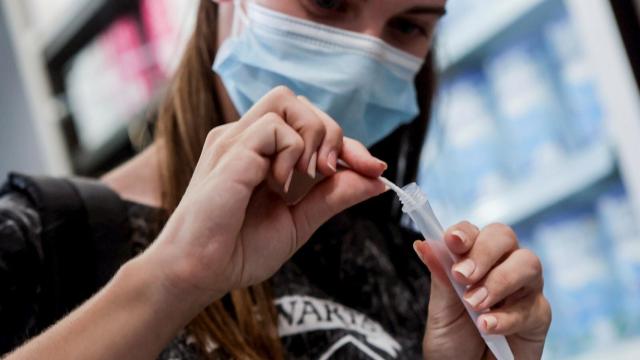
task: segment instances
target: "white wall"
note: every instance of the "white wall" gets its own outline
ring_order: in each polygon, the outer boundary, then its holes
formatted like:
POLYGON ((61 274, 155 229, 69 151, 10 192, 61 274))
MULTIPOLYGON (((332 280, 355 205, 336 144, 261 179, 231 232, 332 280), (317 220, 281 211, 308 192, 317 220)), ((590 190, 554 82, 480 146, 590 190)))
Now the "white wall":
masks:
POLYGON ((70 174, 70 162, 64 143, 60 126, 57 102, 52 97, 42 53, 44 44, 29 16, 24 0, 0 0, 0 73, 2 77, 0 81, 0 183, 6 172, 10 170, 57 175, 70 174))
POLYGON ((36 131, 33 120, 33 116, 30 111, 25 90, 19 74, 17 61, 3 7, 0 5, 0 55, 0 112, 0 182, 3 182, 6 172, 12 170, 27 172, 42 172, 46 170, 45 160, 42 155, 43 150, 35 135, 36 131))

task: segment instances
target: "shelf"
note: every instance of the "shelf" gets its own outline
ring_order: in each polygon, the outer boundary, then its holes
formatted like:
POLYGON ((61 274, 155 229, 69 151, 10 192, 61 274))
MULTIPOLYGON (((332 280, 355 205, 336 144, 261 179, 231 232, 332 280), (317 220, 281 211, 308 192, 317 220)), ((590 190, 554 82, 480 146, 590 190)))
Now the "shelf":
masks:
POLYGON ((117 165, 118 161, 123 160, 145 147, 151 140, 149 134, 146 132, 149 119, 155 116, 168 88, 164 87, 159 90, 155 94, 146 105, 142 106, 140 110, 133 114, 130 119, 120 127, 100 146, 95 149, 87 150, 78 149, 73 156, 73 166, 76 173, 83 175, 94 175, 99 173, 105 169, 117 165))
POLYGON ((127 155, 132 149, 128 131, 128 126, 125 125, 120 128, 112 135, 110 139, 97 149, 89 151, 80 151, 75 153, 72 157, 74 172, 81 175, 97 175, 104 169, 110 167, 112 161, 118 160, 124 156, 118 156, 118 154, 125 152, 127 155))
POLYGON ((484 6, 481 14, 468 15, 459 21, 442 28, 438 40, 438 67, 443 71, 453 66, 490 42, 496 37, 506 32, 512 26, 518 24, 520 19, 531 13, 547 0, 509 0, 489 2, 484 6))
POLYGON ((123 0, 83 0, 76 3, 69 11, 70 15, 65 16, 66 21, 50 32, 50 36, 45 40, 44 55, 49 71, 53 73, 54 90, 57 92, 61 90, 58 77, 62 72, 63 68, 68 61, 99 34, 103 31, 119 16, 123 14, 136 11, 138 2, 123 0))
POLYGON ((489 199, 482 201, 469 212, 466 218, 479 225, 484 225, 494 222, 499 222, 514 225, 568 198, 612 174, 615 169, 615 162, 611 150, 606 146, 600 145, 559 163, 556 167, 530 177, 525 181, 489 199))

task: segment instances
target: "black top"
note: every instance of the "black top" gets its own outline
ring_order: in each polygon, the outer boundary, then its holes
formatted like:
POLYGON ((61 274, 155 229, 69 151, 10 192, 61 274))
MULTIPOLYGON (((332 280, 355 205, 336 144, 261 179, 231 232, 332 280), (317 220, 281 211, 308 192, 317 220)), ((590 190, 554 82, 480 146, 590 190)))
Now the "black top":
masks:
MULTIPOLYGON (((389 221, 374 220, 361 211, 352 209, 337 216, 324 225, 300 251, 278 271, 271 280, 278 316, 278 328, 289 359, 421 359, 421 344, 426 320, 429 291, 429 274, 413 253, 411 245, 418 236, 389 221)), ((124 239, 113 239, 114 245, 104 246, 105 234, 103 218, 112 219, 95 213, 83 216, 59 210, 70 201, 43 205, 41 196, 25 190, 29 177, 14 176, 0 196, 0 311, 0 355, 38 332, 65 313, 45 308, 47 303, 63 303, 60 309, 76 305, 96 291, 107 280, 77 278, 77 269, 86 269, 88 274, 114 273, 118 266, 144 249, 158 234, 165 218, 160 210, 122 200, 116 195, 118 211, 125 220, 120 233, 124 239), (61 230, 49 231, 63 219, 72 217, 74 229, 91 228, 98 231, 82 232, 90 238, 75 245, 64 240, 61 230), (68 300, 64 295, 74 291, 76 299, 68 300)), ((201 359, 189 336, 183 332, 160 354, 160 359, 201 359)), ((104 202, 91 198, 85 200, 80 213, 92 207, 91 202, 104 202)), ((74 190, 79 186, 67 180, 55 180, 64 181, 74 190)), ((112 192, 97 182, 92 182, 102 190, 112 192)), ((372 208, 373 201, 358 208, 372 208)), ((100 207, 98 214, 108 211, 100 207)))

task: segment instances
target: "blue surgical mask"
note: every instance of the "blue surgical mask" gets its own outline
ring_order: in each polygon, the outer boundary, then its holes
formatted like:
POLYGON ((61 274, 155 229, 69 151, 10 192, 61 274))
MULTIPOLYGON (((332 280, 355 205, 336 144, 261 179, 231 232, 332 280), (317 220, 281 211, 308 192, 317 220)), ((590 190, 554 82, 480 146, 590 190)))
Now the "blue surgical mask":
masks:
POLYGON ((414 79, 423 64, 423 60, 391 46, 378 38, 316 23, 284 14, 250 2, 246 6, 237 1, 234 13, 234 22, 231 36, 224 42, 218 52, 213 69, 220 76, 237 111, 242 115, 270 90, 279 85, 285 85, 298 95, 303 95, 338 122, 346 136, 356 139, 369 147, 386 137, 401 125, 411 122, 419 112, 414 79))

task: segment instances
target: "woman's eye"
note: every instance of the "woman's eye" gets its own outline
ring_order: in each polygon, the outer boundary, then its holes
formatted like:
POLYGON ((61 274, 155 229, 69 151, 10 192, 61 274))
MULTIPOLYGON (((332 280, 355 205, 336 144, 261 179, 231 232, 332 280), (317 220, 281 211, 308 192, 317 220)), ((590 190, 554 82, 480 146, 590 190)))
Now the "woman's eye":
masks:
POLYGON ((409 20, 405 19, 395 19, 389 24, 392 28, 404 35, 421 35, 425 36, 429 33, 425 28, 409 20))
POLYGON ((341 10, 344 6, 345 1, 343 0, 312 0, 315 5, 323 10, 341 10))

